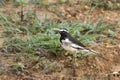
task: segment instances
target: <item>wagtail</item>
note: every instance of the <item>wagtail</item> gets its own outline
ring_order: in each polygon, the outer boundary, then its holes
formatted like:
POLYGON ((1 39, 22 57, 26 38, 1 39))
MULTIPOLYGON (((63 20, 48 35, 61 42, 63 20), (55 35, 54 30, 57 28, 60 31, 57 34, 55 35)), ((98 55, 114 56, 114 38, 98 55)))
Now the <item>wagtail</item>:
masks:
POLYGON ((107 60, 107 59, 103 57, 103 56, 99 54, 95 51, 88 48, 79 41, 70 35, 67 29, 54 29, 56 33, 57 32, 61 35, 60 40, 60 45, 66 50, 71 53, 73 53, 74 60, 77 56, 77 53, 80 53, 82 51, 90 52, 106 60, 107 60))

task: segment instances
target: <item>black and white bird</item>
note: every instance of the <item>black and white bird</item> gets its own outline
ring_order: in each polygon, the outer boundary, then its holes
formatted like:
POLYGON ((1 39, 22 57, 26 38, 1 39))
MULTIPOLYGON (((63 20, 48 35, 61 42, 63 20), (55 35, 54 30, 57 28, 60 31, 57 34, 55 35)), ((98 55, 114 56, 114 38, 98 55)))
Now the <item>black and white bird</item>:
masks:
POLYGON ((98 56, 99 57, 104 58, 102 59, 108 60, 102 56, 95 51, 88 48, 79 41, 70 35, 67 29, 55 29, 55 31, 59 33, 61 35, 60 40, 60 45, 66 50, 71 53, 73 53, 73 57, 76 58, 77 57, 77 53, 79 53, 83 51, 90 52, 98 56))

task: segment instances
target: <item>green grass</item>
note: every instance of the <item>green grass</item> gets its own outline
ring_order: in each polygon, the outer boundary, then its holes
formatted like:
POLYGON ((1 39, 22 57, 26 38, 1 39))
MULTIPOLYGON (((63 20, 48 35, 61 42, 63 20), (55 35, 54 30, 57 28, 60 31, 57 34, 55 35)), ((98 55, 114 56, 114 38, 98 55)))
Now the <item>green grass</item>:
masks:
POLYGON ((109 0, 103 0, 105 1, 99 0, 93 0, 87 1, 89 0, 83 0, 82 2, 82 6, 89 5, 87 6, 94 7, 103 8, 109 10, 119 10, 120 8, 120 3, 116 1, 113 2, 109 0))
POLYGON ((111 24, 104 24, 102 23, 102 19, 99 20, 95 23, 94 24, 89 22, 83 23, 81 21, 77 21, 71 22, 64 21, 60 23, 56 22, 53 20, 48 20, 44 19, 41 23, 38 19, 34 18, 29 19, 29 20, 27 23, 26 20, 23 22, 18 21, 17 18, 17 16, 11 16, 13 15, 7 16, 0 14, 0 19, 2 22, 1 26, 4 28, 5 28, 5 34, 3 36, 5 37, 5 41, 6 41, 3 47, 3 51, 7 53, 14 53, 21 52, 34 53, 36 52, 35 49, 37 47, 43 48, 49 51, 49 53, 53 53, 56 54, 56 52, 61 51, 63 51, 63 49, 59 47, 59 39, 60 35, 59 34, 55 34, 54 29, 55 28, 64 28, 68 29, 72 36, 73 36, 82 42, 86 43, 90 43, 91 41, 95 41, 98 36, 99 38, 101 33, 102 34, 105 30, 112 35, 113 37, 115 33, 110 29, 113 29, 115 25, 111 24), (13 19, 16 19, 14 21, 13 23, 13 19), (16 18, 11 18, 14 17, 16 18))
POLYGON ((7 0, 1 0, 0 2, 0 6, 3 6, 6 2, 7 4, 7 0))
MULTIPOLYGON (((112 39, 113 38, 115 34, 114 30, 111 30, 115 27, 112 27, 118 25, 116 24, 103 24, 102 22, 102 18, 101 18, 97 21, 94 23, 90 23, 90 21, 85 20, 84 22, 78 21, 69 22, 67 21, 63 21, 60 23, 54 20, 48 20, 44 19, 41 21, 39 21, 37 17, 33 15, 34 13, 34 11, 26 11, 26 12, 22 21, 20 21, 20 17, 22 16, 16 13, 13 13, 9 15, 2 15, 4 14, 0 13, 0 19, 1 23, 0 26, 4 28, 5 28, 4 34, 3 34, 5 41, 5 42, 2 49, 5 53, 16 53, 20 52, 31 53, 36 53, 36 48, 39 47, 43 49, 49 50, 48 51, 49 53, 53 53, 55 54, 58 52, 64 51, 59 45, 59 39, 60 35, 59 34, 55 34, 53 29, 56 28, 64 28, 68 29, 72 36, 74 36, 79 40, 84 43, 90 43, 92 40, 93 42, 99 37, 100 39, 100 33, 102 36, 103 32, 103 31, 107 31, 110 35, 112 39)), ((19 0, 16 2, 22 5, 22 4, 29 5, 25 2, 22 1, 24 0, 19 0)), ((34 2, 28 3, 31 4, 39 4, 34 2)), ((43 2, 39 3, 42 4, 42 3, 43 2)), ((38 1, 40 0, 36 0, 38 1)), ((18 6, 20 6, 19 4, 18 6)))

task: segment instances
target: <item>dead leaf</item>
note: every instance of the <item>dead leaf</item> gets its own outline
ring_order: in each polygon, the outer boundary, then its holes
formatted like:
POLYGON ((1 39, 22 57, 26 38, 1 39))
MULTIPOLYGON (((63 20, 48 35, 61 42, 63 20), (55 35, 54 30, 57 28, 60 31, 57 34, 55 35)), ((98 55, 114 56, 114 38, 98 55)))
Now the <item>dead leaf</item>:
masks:
POLYGON ((90 8, 90 7, 86 5, 83 7, 87 10, 91 9, 90 8))

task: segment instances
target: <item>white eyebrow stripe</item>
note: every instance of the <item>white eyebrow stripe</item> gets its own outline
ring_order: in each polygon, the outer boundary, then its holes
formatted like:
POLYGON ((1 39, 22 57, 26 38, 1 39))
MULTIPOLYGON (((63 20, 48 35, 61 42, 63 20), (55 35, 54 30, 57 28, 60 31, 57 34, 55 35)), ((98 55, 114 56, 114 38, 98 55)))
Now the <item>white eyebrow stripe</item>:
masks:
POLYGON ((59 31, 63 31, 68 32, 68 31, 64 29, 60 29, 59 31))

